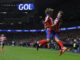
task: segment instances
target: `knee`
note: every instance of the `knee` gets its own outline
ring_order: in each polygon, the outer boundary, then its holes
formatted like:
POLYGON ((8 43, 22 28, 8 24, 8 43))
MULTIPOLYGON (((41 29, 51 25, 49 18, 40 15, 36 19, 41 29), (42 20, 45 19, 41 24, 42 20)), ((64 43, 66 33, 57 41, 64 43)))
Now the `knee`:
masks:
POLYGON ((55 41, 58 42, 60 40, 57 38, 55 38, 55 41))

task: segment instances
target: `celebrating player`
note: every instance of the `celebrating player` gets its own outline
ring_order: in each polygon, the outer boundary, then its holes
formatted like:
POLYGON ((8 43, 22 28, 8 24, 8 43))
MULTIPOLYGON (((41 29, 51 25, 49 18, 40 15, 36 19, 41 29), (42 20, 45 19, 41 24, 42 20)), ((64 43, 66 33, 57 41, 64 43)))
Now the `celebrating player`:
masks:
POLYGON ((48 7, 45 11, 46 17, 45 16, 45 21, 43 22, 45 27, 46 33, 46 39, 44 40, 38 41, 37 44, 37 51, 39 47, 44 44, 50 41, 51 35, 52 27, 46 28, 46 26, 51 26, 53 23, 53 18, 52 20, 53 13, 53 9, 49 8, 48 7))
POLYGON ((45 24, 46 33, 47 35, 47 39, 46 40, 42 40, 37 42, 39 46, 37 46, 37 50, 39 47, 40 46, 45 43, 50 41, 50 39, 53 35, 54 37, 56 42, 58 43, 60 51, 59 56, 63 54, 61 53, 64 53, 67 49, 67 48, 63 46, 62 42, 59 40, 58 36, 59 26, 62 21, 61 17, 63 13, 62 11, 59 11, 57 15, 57 18, 53 21, 52 17, 51 19, 52 13, 53 12, 52 9, 46 9, 45 12, 47 16, 46 16, 44 24, 45 24))
POLYGON ((59 26, 62 20, 61 17, 63 13, 62 11, 59 11, 57 15, 57 17, 54 21, 54 23, 50 26, 45 26, 49 28, 53 27, 53 32, 55 40, 58 44, 59 46, 60 52, 59 56, 63 54, 61 53, 64 53, 67 49, 67 48, 63 46, 62 42, 59 40, 58 36, 59 26))
POLYGON ((4 40, 6 40, 6 36, 5 38, 4 34, 1 34, 0 38, 1 44, 1 52, 3 52, 4 44, 4 40))

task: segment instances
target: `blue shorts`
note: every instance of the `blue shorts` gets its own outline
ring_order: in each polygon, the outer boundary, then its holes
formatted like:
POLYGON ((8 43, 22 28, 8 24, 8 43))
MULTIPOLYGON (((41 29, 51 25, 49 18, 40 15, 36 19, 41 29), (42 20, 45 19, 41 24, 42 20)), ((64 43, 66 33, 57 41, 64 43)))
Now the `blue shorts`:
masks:
POLYGON ((47 29, 46 32, 46 38, 49 39, 53 39, 53 37, 56 38, 58 38, 58 33, 54 32, 56 31, 51 30, 51 31, 47 29))
POLYGON ((1 46, 4 46, 4 44, 5 43, 1 42, 1 46))

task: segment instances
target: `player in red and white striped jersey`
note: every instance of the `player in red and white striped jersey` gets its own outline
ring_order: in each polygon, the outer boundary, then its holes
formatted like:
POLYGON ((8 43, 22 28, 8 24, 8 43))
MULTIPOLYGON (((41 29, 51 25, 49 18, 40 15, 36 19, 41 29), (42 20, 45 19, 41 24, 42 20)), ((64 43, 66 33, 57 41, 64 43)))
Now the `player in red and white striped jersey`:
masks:
MULTIPOLYGON (((53 23, 53 18, 52 20, 53 13, 53 9, 49 8, 48 7, 45 11, 46 17, 45 16, 44 26, 51 26, 53 23)), ((46 39, 36 42, 40 45, 38 46, 40 46, 44 44, 45 43, 49 42, 51 37, 51 35, 52 27, 48 28, 45 27, 46 33, 46 39)), ((37 49, 38 51, 38 47, 37 45, 37 49)))
POLYGON ((3 34, 2 33, 0 37, 1 45, 1 52, 3 52, 4 42, 6 39, 5 35, 3 34))
POLYGON ((61 53, 64 53, 67 49, 67 48, 63 46, 62 42, 60 41, 58 36, 59 28, 60 25, 62 21, 61 17, 63 12, 61 11, 59 11, 57 15, 57 17, 54 21, 54 23, 50 26, 45 26, 47 27, 51 27, 49 28, 53 27, 53 33, 55 40, 58 44, 59 46, 60 52, 59 56, 63 54, 61 53))

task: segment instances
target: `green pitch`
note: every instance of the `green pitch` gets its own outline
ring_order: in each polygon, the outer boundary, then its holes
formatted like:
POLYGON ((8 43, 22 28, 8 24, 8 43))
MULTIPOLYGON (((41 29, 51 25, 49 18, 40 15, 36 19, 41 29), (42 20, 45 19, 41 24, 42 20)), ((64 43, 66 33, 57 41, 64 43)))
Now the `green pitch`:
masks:
POLYGON ((4 48, 4 52, 2 54, 0 50, 0 60, 80 60, 80 54, 73 53, 69 52, 65 52, 62 56, 58 56, 59 52, 60 51, 56 51, 51 49, 41 49, 38 51, 37 52, 35 48, 31 48, 19 47, 15 47, 7 46, 4 48))

